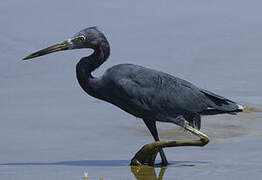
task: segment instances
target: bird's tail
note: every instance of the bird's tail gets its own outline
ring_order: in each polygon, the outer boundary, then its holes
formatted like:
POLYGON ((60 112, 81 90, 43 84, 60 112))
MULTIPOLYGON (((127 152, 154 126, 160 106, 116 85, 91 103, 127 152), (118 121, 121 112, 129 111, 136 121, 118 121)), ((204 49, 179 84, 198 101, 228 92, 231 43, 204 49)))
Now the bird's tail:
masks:
POLYGON ((236 114, 237 112, 241 112, 243 111, 245 107, 244 106, 230 100, 218 95, 213 93, 206 90, 201 90, 201 91, 210 101, 210 107, 209 107, 205 110, 200 113, 204 115, 220 114, 227 113, 232 114, 236 114))

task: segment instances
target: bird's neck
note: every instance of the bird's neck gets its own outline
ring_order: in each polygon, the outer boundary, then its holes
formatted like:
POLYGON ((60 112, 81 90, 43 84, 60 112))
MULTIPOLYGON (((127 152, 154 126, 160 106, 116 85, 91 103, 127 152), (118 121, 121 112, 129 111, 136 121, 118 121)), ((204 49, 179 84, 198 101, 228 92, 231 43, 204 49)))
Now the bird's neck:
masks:
POLYGON ((94 48, 94 51, 92 55, 85 57, 81 58, 76 67, 76 73, 78 81, 81 87, 89 94, 98 98, 99 94, 99 89, 101 89, 102 83, 100 79, 101 78, 97 78, 93 77, 91 73, 106 61, 110 54, 110 47, 107 41, 103 42, 101 46, 94 48))

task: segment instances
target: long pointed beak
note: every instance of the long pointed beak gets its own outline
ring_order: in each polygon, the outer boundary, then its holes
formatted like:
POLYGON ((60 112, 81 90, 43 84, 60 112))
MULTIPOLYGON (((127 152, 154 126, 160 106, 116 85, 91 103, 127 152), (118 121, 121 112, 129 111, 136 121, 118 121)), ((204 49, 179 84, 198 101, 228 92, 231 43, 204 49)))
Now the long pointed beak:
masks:
POLYGON ((32 55, 30 55, 26 57, 22 59, 25 60, 26 60, 41 56, 51 53, 57 52, 60 51, 67 50, 71 49, 71 48, 70 44, 66 41, 62 42, 64 43, 60 43, 49 47, 36 52, 31 54, 32 55))

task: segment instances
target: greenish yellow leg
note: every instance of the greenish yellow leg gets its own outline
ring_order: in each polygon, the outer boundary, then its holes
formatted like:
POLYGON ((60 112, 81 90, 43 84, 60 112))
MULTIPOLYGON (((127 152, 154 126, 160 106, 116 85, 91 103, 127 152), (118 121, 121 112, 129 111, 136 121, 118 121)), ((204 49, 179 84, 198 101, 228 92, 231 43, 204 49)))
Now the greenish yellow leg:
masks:
POLYGON ((199 140, 183 141, 182 140, 178 141, 157 141, 154 143, 144 145, 135 155, 132 159, 130 165, 136 165, 134 166, 140 165, 144 165, 146 164, 150 166, 154 166, 157 153, 159 152, 161 148, 173 147, 186 146, 203 146, 207 144, 210 140, 209 137, 200 131, 186 124, 185 129, 188 131, 201 138, 199 140))

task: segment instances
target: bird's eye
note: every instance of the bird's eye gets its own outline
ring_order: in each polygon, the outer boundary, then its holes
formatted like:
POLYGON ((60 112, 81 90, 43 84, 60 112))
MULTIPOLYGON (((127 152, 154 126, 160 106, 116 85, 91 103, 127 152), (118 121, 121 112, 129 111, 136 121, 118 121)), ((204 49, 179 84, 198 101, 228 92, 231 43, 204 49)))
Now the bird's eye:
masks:
POLYGON ((84 36, 80 36, 76 38, 77 41, 81 43, 82 42, 86 39, 85 38, 84 36))

